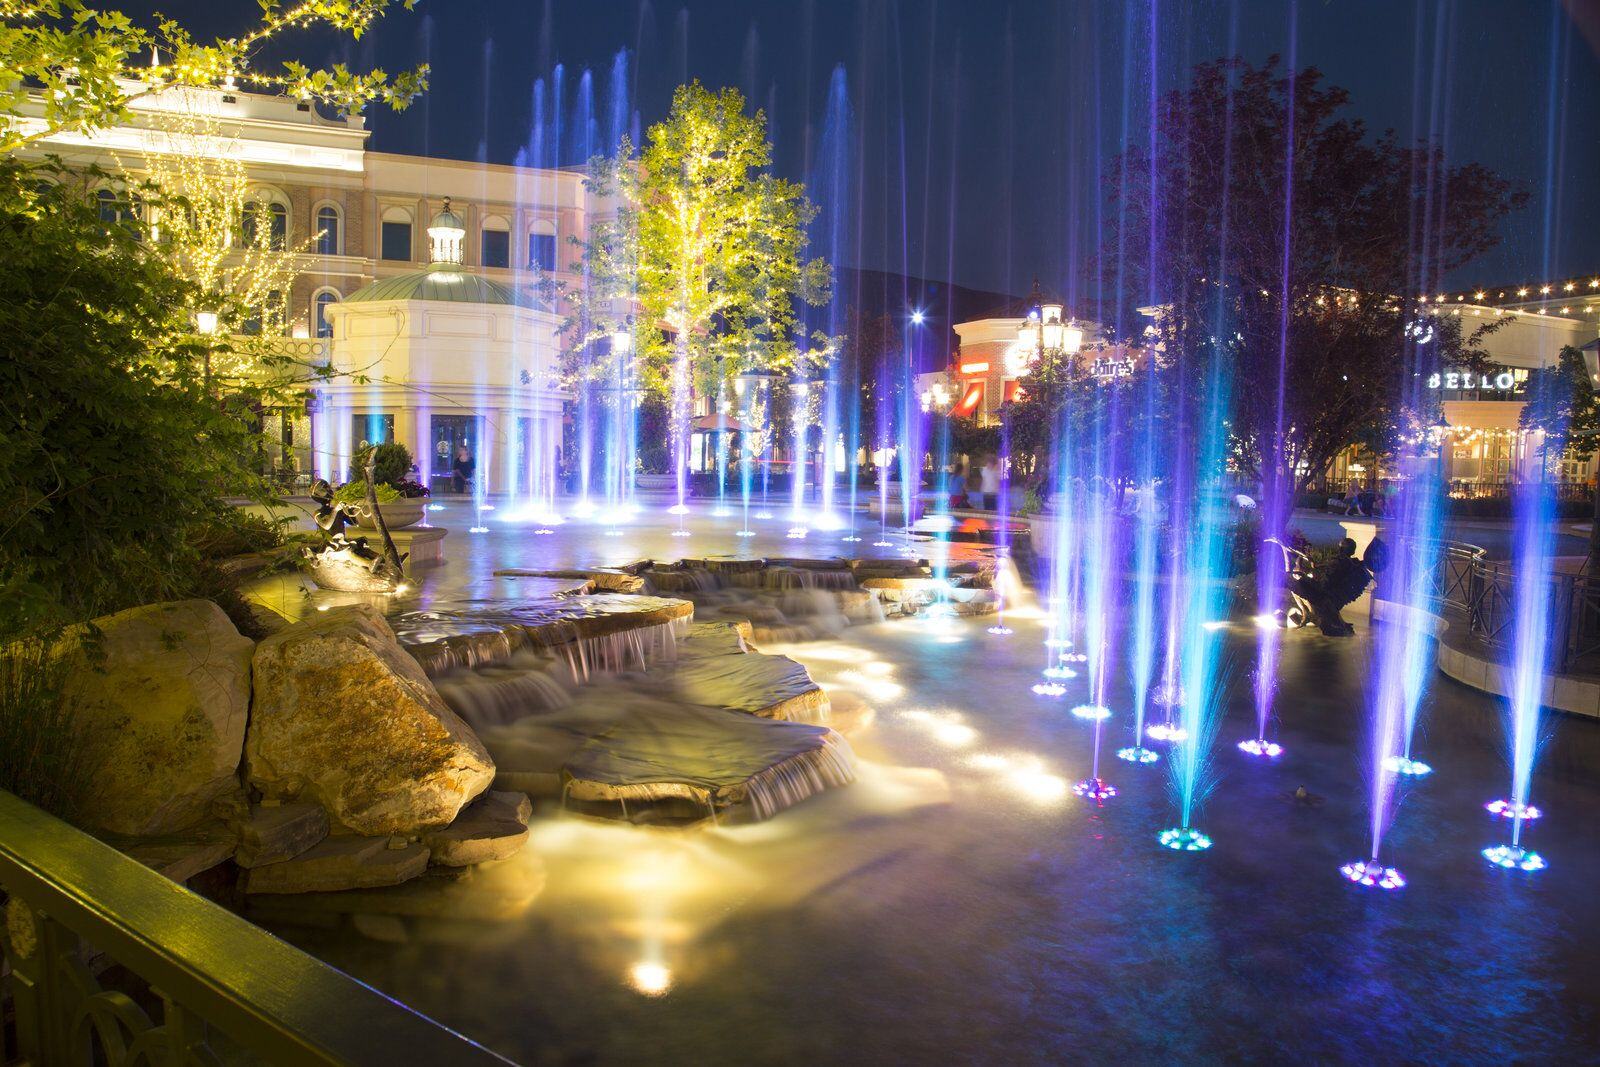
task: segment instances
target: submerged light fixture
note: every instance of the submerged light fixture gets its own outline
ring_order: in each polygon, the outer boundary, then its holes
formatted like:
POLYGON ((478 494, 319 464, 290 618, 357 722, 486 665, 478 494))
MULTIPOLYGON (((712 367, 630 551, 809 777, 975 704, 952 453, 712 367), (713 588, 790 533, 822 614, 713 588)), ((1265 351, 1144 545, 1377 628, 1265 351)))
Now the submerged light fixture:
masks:
POLYGON ((1400 871, 1396 868, 1383 865, 1376 858, 1364 861, 1355 861, 1341 866, 1340 871, 1341 875, 1353 883, 1367 887, 1374 887, 1386 890, 1403 888, 1407 883, 1400 871))

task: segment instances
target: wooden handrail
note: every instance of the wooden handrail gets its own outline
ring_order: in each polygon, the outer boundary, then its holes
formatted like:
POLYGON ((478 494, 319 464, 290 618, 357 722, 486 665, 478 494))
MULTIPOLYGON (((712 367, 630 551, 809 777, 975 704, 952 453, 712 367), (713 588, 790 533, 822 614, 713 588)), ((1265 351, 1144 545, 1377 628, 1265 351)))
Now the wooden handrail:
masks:
MULTIPOLYGON (((101 951, 159 991, 161 996, 269 1062, 291 1064, 503 1064, 509 1061, 288 944, 99 841, 5 791, 0 791, 0 886, 11 899, 6 911, 8 941, 18 941, 17 901, 39 921, 56 924, 101 951)), ((27 976, 26 955, 13 943, 9 955, 17 975, 27 976)), ((23 932, 35 953, 50 950, 50 942, 23 932)), ((19 1028, 31 1021, 41 1033, 65 1020, 19 1020, 19 1028)), ((73 1012, 73 1006, 57 1004, 49 1010, 73 1012)))

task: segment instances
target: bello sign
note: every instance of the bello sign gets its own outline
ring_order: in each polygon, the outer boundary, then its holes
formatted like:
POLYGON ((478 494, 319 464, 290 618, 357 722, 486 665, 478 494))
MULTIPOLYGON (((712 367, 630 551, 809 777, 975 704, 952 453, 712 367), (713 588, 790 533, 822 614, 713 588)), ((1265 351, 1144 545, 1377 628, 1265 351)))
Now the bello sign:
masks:
POLYGON ((1479 373, 1468 371, 1455 371, 1435 372, 1428 378, 1428 387, 1434 389, 1459 390, 1495 390, 1503 392, 1511 392, 1516 384, 1515 376, 1511 370, 1502 370, 1495 373, 1479 373))

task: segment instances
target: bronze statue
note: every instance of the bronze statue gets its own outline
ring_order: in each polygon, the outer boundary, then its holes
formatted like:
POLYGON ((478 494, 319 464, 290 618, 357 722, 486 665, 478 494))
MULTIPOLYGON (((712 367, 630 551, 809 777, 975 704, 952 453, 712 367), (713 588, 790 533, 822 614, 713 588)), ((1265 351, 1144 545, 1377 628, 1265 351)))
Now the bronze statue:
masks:
POLYGON ((335 499, 334 490, 325 479, 317 479, 311 487, 310 496, 320 506, 315 516, 316 525, 326 535, 322 546, 304 548, 303 553, 314 580, 324 588, 347 592, 394 592, 404 581, 404 553, 390 556, 373 549, 364 536, 348 538, 344 530, 354 519, 354 506, 335 499))
POLYGON ((1293 589, 1311 605, 1315 621, 1326 636, 1352 636, 1355 628, 1341 617, 1342 609, 1360 597, 1374 576, 1385 568, 1387 561, 1387 546, 1377 538, 1370 544, 1364 558, 1356 558, 1356 542, 1347 537, 1339 543, 1337 557, 1319 574, 1303 574, 1293 580, 1293 589))

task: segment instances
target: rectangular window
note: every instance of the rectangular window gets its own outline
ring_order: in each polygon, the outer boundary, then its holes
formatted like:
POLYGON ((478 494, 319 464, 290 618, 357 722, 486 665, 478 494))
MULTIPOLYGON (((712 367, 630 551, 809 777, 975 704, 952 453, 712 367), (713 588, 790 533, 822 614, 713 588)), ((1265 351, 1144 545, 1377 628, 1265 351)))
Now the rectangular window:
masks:
POLYGON ((381 232, 381 258, 387 260, 408 261, 412 259, 412 225, 408 222, 383 221, 381 232))
POLYGON ((482 234, 481 257, 481 264, 485 267, 504 268, 509 267, 509 232, 504 230, 484 230, 482 234))
POLYGON ((528 251, 529 265, 547 271, 554 271, 556 267, 556 237, 552 234, 533 233, 529 235, 528 251))

